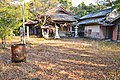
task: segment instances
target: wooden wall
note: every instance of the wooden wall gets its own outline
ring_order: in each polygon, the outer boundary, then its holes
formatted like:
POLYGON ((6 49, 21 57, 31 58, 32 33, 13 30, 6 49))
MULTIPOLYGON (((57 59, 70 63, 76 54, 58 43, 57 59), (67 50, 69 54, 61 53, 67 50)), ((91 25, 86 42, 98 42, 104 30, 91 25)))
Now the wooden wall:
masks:
POLYGON ((113 28, 113 36, 112 40, 120 40, 120 18, 113 22, 115 25, 113 28))

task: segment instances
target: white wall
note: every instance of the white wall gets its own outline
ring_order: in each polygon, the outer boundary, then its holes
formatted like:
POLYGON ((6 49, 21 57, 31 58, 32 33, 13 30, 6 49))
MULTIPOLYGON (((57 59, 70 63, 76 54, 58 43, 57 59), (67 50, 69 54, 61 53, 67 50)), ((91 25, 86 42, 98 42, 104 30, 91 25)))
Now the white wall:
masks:
POLYGON ((89 26, 85 26, 85 35, 86 37, 95 38, 100 38, 100 33, 101 35, 100 30, 101 32, 100 27, 100 25, 93 25, 89 26), (92 31, 90 35, 88 31, 91 30, 92 31))
POLYGON ((87 30, 91 29, 93 33, 94 32, 100 32, 100 25, 95 25, 93 26, 85 26, 85 30, 87 30))

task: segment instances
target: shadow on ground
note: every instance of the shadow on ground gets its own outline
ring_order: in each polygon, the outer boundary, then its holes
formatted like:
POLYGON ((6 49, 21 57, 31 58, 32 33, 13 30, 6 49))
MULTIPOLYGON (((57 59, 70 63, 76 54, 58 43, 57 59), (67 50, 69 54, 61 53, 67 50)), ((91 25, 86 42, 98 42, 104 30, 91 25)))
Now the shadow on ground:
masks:
MULTIPOLYGON (((120 78, 120 62, 119 60, 115 60, 112 58, 116 55, 111 53, 106 53, 102 54, 98 52, 100 51, 96 51, 97 48, 93 47, 94 46, 86 43, 86 45, 78 41, 78 40, 73 42, 73 40, 70 41, 70 39, 68 42, 63 40, 47 40, 36 43, 31 43, 27 45, 27 62, 25 63, 19 63, 15 64, 10 62, 9 63, 11 54, 7 52, 3 54, 0 54, 1 57, 0 58, 2 61, 0 62, 2 65, 1 64, 0 74, 0 78, 6 80, 17 80, 15 79, 24 80, 47 80, 105 80, 114 79, 119 80, 120 78)), ((120 54, 117 54, 117 56, 120 56, 120 54)))

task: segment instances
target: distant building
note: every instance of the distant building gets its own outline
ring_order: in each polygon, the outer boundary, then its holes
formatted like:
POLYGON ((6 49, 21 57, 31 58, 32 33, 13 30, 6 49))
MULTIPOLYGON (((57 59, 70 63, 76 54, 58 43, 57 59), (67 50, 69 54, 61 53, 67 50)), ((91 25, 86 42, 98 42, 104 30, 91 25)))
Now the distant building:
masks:
POLYGON ((49 23, 47 23, 41 27, 42 29, 43 37, 48 37, 46 38, 51 37, 57 38, 64 37, 65 37, 69 36, 72 31, 72 28, 71 23, 76 21, 76 20, 73 15, 61 7, 59 6, 60 7, 55 7, 47 11, 45 15, 42 16, 49 16, 51 18, 51 22, 49 23))
POLYGON ((112 8, 108 8, 108 9, 101 10, 94 12, 91 13, 84 16, 79 19, 79 21, 78 25, 80 26, 84 26, 84 36, 86 37, 98 39, 106 39, 117 40, 119 39, 120 41, 120 35, 119 32, 120 34, 119 26, 120 26, 119 22, 120 24, 119 20, 120 16, 119 12, 112 8))
POLYGON ((76 20, 74 16, 70 13, 61 7, 59 6, 60 7, 55 7, 51 9, 49 9, 46 13, 42 15, 38 15, 38 18, 45 20, 43 19, 46 18, 46 21, 44 25, 42 26, 36 25, 39 24, 39 19, 35 19, 37 20, 35 21, 30 20, 25 23, 26 26, 29 26, 29 34, 32 35, 32 34, 34 35, 38 34, 36 35, 43 34, 41 35, 45 38, 54 38, 67 37, 71 36, 72 31, 73 29, 71 28, 73 28, 71 23, 75 22, 76 20), (48 18, 48 22, 47 20, 48 18))
MULTIPOLYGON (((32 35, 40 35, 41 31, 40 33, 40 27, 38 25, 37 27, 38 21, 33 20, 35 21, 31 20, 28 20, 30 21, 25 22, 25 26, 28 27, 29 27, 29 34, 32 35)), ((27 29, 28 28, 24 29, 27 30, 27 29)))

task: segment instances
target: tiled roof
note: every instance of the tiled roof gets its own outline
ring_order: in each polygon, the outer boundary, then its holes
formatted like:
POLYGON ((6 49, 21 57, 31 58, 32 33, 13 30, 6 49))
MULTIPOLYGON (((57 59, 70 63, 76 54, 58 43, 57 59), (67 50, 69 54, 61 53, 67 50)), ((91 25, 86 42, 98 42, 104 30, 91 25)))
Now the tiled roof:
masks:
POLYGON ((73 16, 65 14, 55 14, 51 16, 52 20, 55 21, 66 21, 73 22, 77 20, 73 17, 73 16))
POLYGON ((83 20, 78 23, 78 25, 79 25, 83 24, 81 25, 86 24, 98 23, 104 20, 105 20, 105 16, 104 18, 95 18, 83 20))
POLYGON ((58 13, 63 13, 69 15, 73 15, 61 7, 55 7, 51 9, 46 12, 46 15, 52 15, 58 13))
POLYGON ((82 25, 91 24, 98 24, 104 26, 110 26, 114 24, 111 24, 109 20, 108 19, 108 18, 113 11, 115 9, 111 8, 107 8, 109 9, 100 10, 95 12, 93 12, 82 17, 81 17, 79 22, 78 25, 82 25))
POLYGON ((26 25, 36 24, 38 22, 36 21, 28 20, 30 21, 25 22, 25 26, 26 25))
POLYGON ((55 7, 47 11, 45 15, 46 15, 50 16, 53 21, 58 21, 61 22, 59 21, 64 22, 72 22, 76 21, 76 20, 72 14, 66 11, 66 10, 61 7, 55 7))
POLYGON ((109 9, 100 10, 96 12, 93 12, 82 17, 79 19, 84 19, 97 17, 105 16, 109 13, 112 12, 113 8, 107 8, 109 9))

